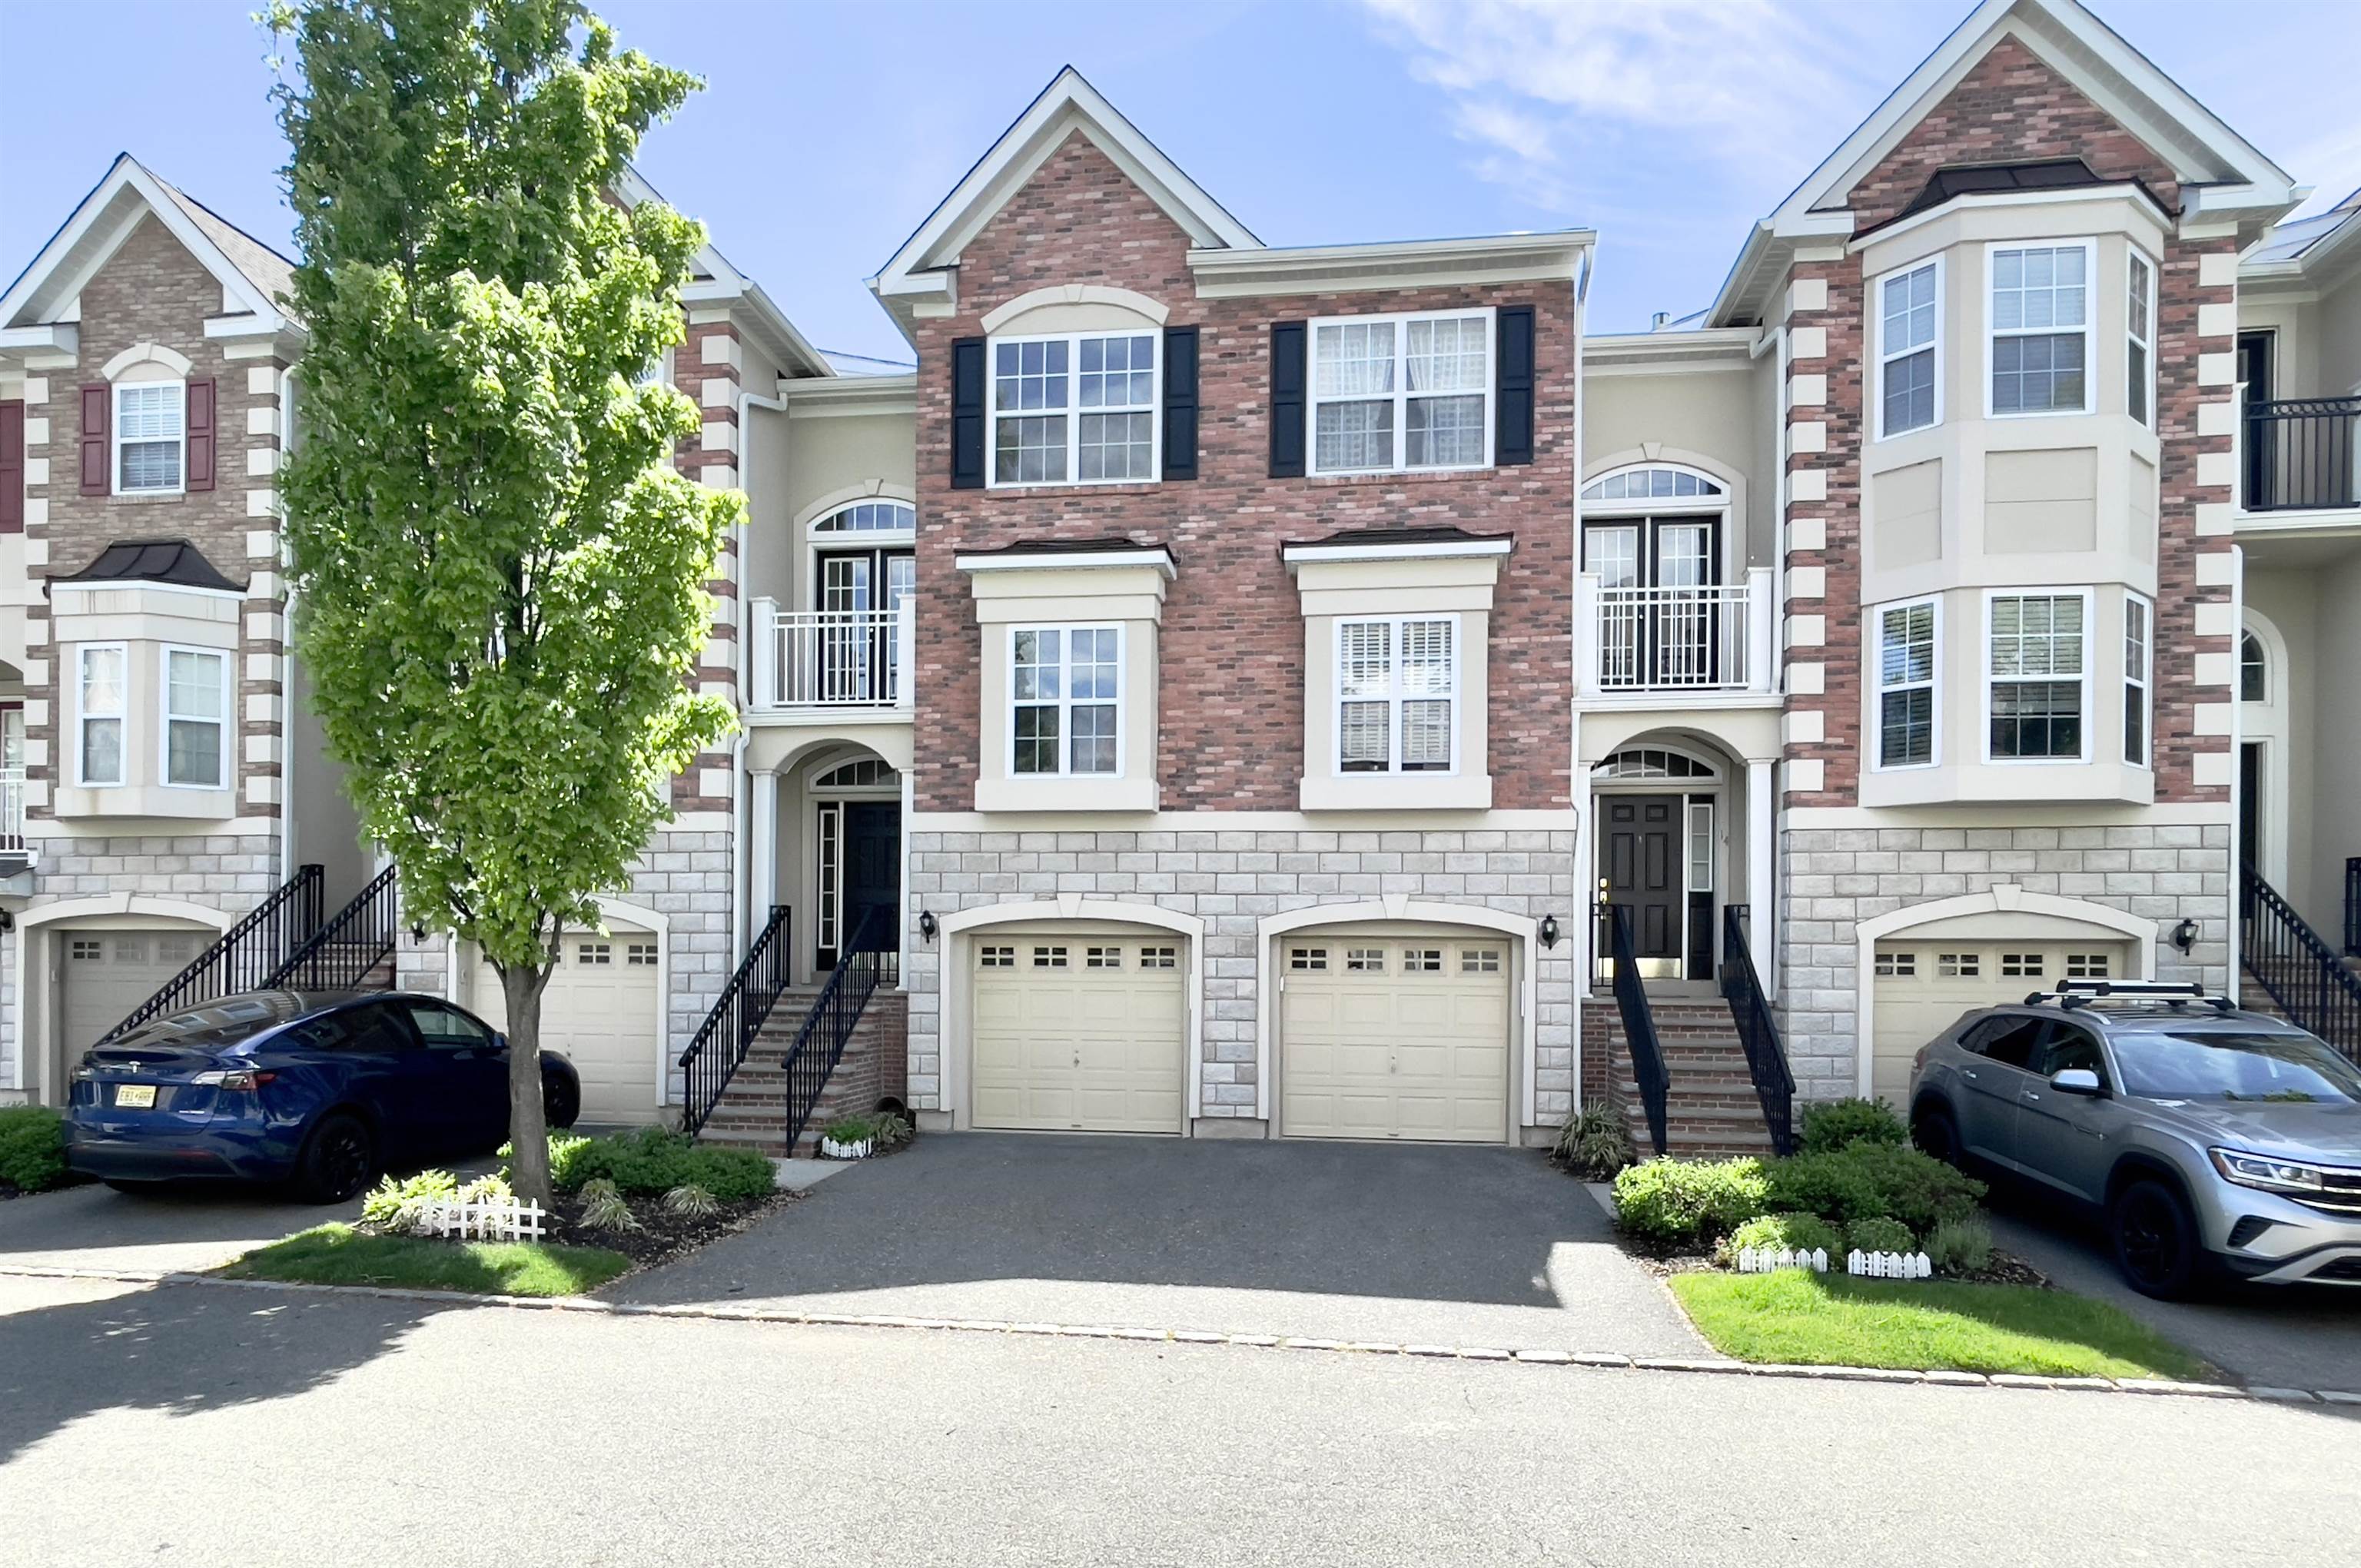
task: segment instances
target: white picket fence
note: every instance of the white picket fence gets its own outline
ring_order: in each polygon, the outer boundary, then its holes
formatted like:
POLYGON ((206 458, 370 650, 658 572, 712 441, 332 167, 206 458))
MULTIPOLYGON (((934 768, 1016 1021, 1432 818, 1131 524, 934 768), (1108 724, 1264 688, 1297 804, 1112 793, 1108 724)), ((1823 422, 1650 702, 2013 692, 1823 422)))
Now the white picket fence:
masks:
POLYGON ((512 1197, 462 1201, 446 1199, 422 1206, 418 1224, 421 1233, 438 1236, 492 1241, 539 1241, 544 1239, 545 1212, 537 1202, 521 1202, 512 1197))
POLYGON ((1829 1266, 1825 1249, 1815 1249, 1807 1253, 1786 1249, 1759 1249, 1741 1248, 1738 1256, 1738 1270, 1742 1273, 1767 1273, 1788 1268, 1804 1268, 1819 1273, 1826 1273, 1829 1266))
POLYGON ((1926 1279, 1933 1276, 1929 1256, 1923 1252, 1913 1254, 1891 1253, 1864 1253, 1857 1249, 1847 1255, 1847 1270, 1850 1275, 1879 1278, 1926 1279))

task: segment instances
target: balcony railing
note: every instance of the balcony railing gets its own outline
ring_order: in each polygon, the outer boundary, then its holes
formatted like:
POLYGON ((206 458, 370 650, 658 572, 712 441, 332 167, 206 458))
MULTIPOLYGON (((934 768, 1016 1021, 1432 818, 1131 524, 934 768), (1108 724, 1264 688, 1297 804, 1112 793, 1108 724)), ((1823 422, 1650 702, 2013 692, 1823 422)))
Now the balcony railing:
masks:
POLYGON ((2361 484, 2356 483, 2356 433, 2361 432, 2361 396, 2250 401, 2245 405, 2242 464, 2244 508, 2249 512, 2361 508, 2361 484))
POLYGON ((756 659, 751 707, 770 711, 907 708, 909 705, 913 606, 906 601, 895 609, 862 611, 781 611, 774 600, 754 600, 756 659))
POLYGON ((26 775, 23 767, 0 768, 0 858, 21 862, 29 853, 25 835, 26 775))
POLYGON ((1672 587, 1605 587, 1594 573, 1578 577, 1577 626, 1583 628, 1581 686, 1586 693, 1603 695, 1727 691, 1768 693, 1772 668, 1771 637, 1774 627, 1770 568, 1753 568, 1741 584, 1672 587))

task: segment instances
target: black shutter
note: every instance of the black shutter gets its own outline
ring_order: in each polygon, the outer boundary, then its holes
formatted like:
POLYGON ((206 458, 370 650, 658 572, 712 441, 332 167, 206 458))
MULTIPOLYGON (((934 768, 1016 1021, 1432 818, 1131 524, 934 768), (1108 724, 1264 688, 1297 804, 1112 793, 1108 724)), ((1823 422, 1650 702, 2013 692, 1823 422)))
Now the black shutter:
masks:
POLYGON ((1162 477, 1167 480, 1194 480, 1198 476, 1199 395, 1199 328, 1192 326, 1168 328, 1164 334, 1162 477))
POLYGON ((951 345, 951 439, 950 480, 952 488, 982 488, 985 483, 985 341, 982 338, 955 339, 951 345))
POLYGON ((1271 326, 1270 477, 1303 477, 1306 467, 1307 366, 1307 323, 1281 322, 1271 326))
POLYGON ((1497 313, 1495 463, 1500 466, 1530 465, 1534 459, 1534 308, 1528 306, 1501 307, 1497 313))

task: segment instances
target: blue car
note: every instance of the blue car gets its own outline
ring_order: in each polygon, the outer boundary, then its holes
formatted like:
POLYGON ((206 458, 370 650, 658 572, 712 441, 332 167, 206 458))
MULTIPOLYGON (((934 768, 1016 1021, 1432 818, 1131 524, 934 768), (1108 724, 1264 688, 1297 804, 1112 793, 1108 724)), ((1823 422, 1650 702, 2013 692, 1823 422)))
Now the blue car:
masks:
MULTIPOLYGON (((505 1037, 465 1010, 438 998, 397 992, 313 993, 274 991, 233 995, 149 1022, 120 1039, 87 1050, 73 1075, 65 1123, 70 1168, 126 1190, 188 1177, 284 1183, 307 1202, 339 1203, 364 1190, 383 1169, 487 1152, 507 1139, 509 1051, 505 1037)), ((580 1082, 570 1062, 544 1051, 541 1059, 545 1116, 554 1128, 572 1125, 580 1106, 580 1082)))

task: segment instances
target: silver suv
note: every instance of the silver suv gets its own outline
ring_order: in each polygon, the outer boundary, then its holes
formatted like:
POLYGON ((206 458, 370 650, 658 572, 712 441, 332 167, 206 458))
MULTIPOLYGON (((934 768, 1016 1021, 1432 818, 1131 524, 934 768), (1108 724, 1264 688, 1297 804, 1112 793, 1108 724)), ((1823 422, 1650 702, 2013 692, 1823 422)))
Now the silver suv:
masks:
POLYGON ((2028 996, 2024 1004, 1974 1010, 1917 1053, 1908 1097, 1914 1139, 1923 1150, 1953 1163, 1981 1162, 2100 1213, 2121 1271, 2135 1289, 2164 1299, 2188 1294, 2215 1274, 2263 1282, 2361 1285, 2361 1070, 2323 1040, 2281 1020, 2242 1010, 2193 986, 2070 981, 2060 992, 2028 996))

